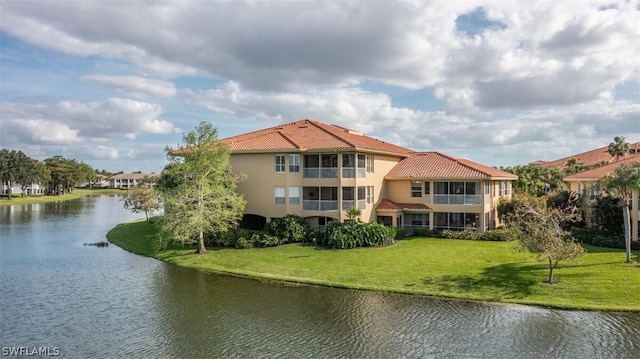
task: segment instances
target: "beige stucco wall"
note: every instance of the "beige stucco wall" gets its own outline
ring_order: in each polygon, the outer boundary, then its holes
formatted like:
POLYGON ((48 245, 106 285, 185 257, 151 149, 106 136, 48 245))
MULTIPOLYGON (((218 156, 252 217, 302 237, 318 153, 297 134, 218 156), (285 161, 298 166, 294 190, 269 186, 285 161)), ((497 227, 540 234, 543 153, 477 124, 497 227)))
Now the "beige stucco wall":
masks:
MULTIPOLYGON (((351 151, 345 152, 334 151, 332 152, 280 152, 276 154, 285 154, 285 173, 275 173, 275 153, 233 153, 230 158, 230 164, 234 173, 241 173, 246 175, 246 180, 238 184, 238 191, 248 202, 245 213, 259 215, 268 219, 282 217, 288 214, 296 214, 304 217, 325 216, 341 221, 346 219, 346 211, 304 211, 302 204, 302 187, 338 187, 338 201, 342 199, 342 187, 374 186, 374 200, 377 204, 383 197, 384 191, 384 177, 401 158, 387 155, 374 154, 374 173, 367 173, 366 178, 303 178, 304 155, 309 155, 325 153, 337 154, 339 159, 338 165, 341 169, 341 158, 343 153, 356 153, 351 151), (288 190, 292 186, 300 187, 301 191, 300 205, 289 205, 288 190), (286 187, 286 205, 275 205, 274 200, 274 190, 276 186, 286 187), (300 154, 300 172, 294 173, 289 173, 289 154, 300 154)), ((362 211, 361 220, 366 221, 375 221, 375 204, 367 204, 366 209, 362 211)))

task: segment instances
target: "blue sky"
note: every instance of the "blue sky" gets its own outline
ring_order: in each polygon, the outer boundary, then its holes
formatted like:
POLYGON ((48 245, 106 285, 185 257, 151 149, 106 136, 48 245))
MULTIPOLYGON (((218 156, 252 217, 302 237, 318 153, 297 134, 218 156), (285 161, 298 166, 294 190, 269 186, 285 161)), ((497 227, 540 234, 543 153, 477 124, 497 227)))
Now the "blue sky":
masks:
POLYGON ((382 2, 358 1, 149 1, 0 1, 0 148, 18 149, 39 160, 58 155, 83 161, 100 170, 160 172, 166 163, 164 147, 179 145, 183 133, 193 130, 200 121, 209 121, 218 129, 220 138, 307 118, 352 128, 367 135, 420 151, 437 151, 494 166, 525 164, 538 159, 554 159, 608 145, 614 136, 625 136, 629 142, 640 141, 640 1, 465 1, 443 2, 411 1, 382 2))

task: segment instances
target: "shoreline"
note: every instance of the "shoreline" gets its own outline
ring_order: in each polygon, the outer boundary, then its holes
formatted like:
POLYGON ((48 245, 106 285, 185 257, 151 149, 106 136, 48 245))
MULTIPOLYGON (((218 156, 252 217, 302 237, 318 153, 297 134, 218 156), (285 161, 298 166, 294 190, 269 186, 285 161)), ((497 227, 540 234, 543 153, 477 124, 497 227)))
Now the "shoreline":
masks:
POLYGON ((590 247, 586 260, 561 263, 556 272, 560 284, 545 284, 546 264, 538 261, 527 253, 513 253, 513 243, 468 241, 422 238, 404 239, 391 246, 370 248, 366 251, 338 250, 326 250, 306 244, 290 244, 278 247, 246 249, 220 248, 208 248, 210 252, 204 255, 196 255, 193 248, 173 246, 160 253, 153 248, 153 239, 156 233, 155 226, 142 220, 117 225, 106 235, 109 242, 132 253, 214 274, 229 275, 289 285, 313 285, 347 289, 364 290, 456 300, 468 300, 503 305, 523 305, 551 309, 615 312, 640 312, 640 304, 626 294, 640 291, 640 276, 632 274, 640 272, 640 263, 624 264, 624 251, 590 247), (427 254, 436 250, 442 251, 450 247, 469 247, 468 252, 482 253, 478 255, 466 255, 460 263, 451 258, 435 264, 432 271, 424 270, 430 263, 448 255, 427 254), (609 268, 592 269, 598 266, 608 266, 609 268), (619 256, 620 263, 611 262, 619 256), (415 256, 416 252, 426 254, 415 256), (401 255, 405 261, 398 261, 401 255))
POLYGON ((10 200, 6 197, 0 197, 0 207, 4 206, 19 205, 53 202, 62 201, 67 201, 81 198, 81 197, 89 195, 117 195, 126 193, 126 190, 116 189, 91 189, 84 188, 80 189, 76 189, 72 192, 61 195, 43 195, 20 197, 14 197, 10 200))

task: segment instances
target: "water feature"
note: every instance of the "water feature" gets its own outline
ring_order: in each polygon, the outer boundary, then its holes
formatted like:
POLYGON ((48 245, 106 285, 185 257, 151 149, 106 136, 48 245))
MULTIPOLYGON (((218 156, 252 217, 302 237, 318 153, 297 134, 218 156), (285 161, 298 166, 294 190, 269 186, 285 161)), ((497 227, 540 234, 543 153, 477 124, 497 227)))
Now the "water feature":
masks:
POLYGON ((127 252, 113 245, 106 247, 86 246, 82 244, 104 241, 106 232, 117 224, 141 217, 125 211, 117 197, 101 196, 72 201, 0 208, 0 346, 4 356, 11 350, 31 351, 45 349, 62 357, 85 358, 154 357, 191 358, 220 357, 284 357, 457 358, 480 357, 503 358, 523 357, 530 358, 640 358, 640 314, 548 310, 534 307, 490 304, 308 286, 289 286, 204 273, 167 264, 127 252))

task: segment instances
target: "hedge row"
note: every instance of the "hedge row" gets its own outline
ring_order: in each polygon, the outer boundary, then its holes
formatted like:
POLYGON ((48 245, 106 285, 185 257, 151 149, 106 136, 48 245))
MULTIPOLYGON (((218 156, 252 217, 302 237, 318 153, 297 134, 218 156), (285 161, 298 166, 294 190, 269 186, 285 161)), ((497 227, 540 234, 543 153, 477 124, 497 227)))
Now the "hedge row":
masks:
POLYGON ((516 240, 518 235, 518 231, 514 229, 505 227, 504 227, 483 232, 468 230, 463 231, 441 230, 431 230, 427 228, 414 228, 414 236, 454 239, 487 241, 503 241, 507 242, 516 240))

